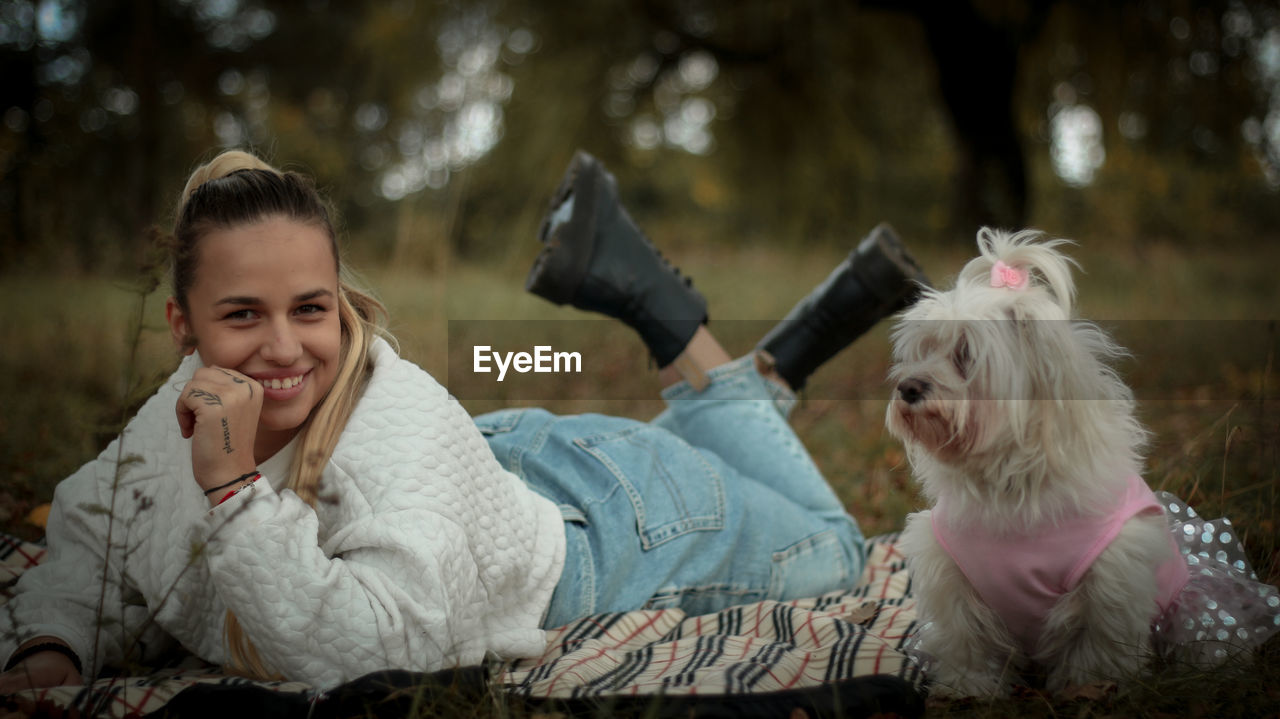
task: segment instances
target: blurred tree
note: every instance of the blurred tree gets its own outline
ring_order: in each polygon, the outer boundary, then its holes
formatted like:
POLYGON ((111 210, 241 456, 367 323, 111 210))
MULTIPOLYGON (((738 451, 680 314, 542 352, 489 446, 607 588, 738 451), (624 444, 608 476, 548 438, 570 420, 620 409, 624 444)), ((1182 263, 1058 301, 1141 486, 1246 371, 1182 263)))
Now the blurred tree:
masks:
MULTIPOLYGON (((376 103, 386 89, 366 82, 379 58, 360 42, 377 42, 379 18, 345 5, 320 12, 292 3, 269 9, 260 3, 211 0, 103 0, 11 2, 5 6, 3 47, 6 79, 0 98, 8 131, 0 140, 0 205, 11 217, 0 245, 0 267, 30 255, 71 268, 110 267, 130 258, 144 227, 167 216, 184 175, 212 146, 257 146, 264 154, 297 159, 323 178, 343 177, 368 146, 361 133, 383 112, 376 103)), ((372 181, 358 174, 339 188, 358 196, 372 181)), ((335 197, 346 210, 345 193, 335 197)))
POLYGON ((713 2, 709 0, 584 0, 570 11, 544 0, 333 2, 325 0, 7 0, 0 4, 0 269, 24 265, 96 270, 131 266, 143 226, 166 218, 183 175, 213 147, 247 145, 316 174, 369 256, 422 266, 439 262, 444 251, 489 256, 516 236, 527 237, 573 147, 588 147, 618 171, 632 207, 679 235, 842 243, 884 218, 912 237, 971 237, 975 223, 1088 222, 1177 237, 1255 230, 1276 219, 1280 169, 1280 11, 1272 0, 1148 0, 1126 4, 1040 0, 713 2))
MULTIPOLYGON (((1053 3, 1049 0, 999 3, 965 2, 934 2, 930 0, 866 0, 850 3, 812 3, 802 8, 771 3, 740 3, 716 16, 714 22, 689 11, 690 3, 642 0, 646 14, 660 29, 678 36, 682 45, 709 53, 722 67, 753 65, 768 68, 764 87, 754 82, 749 92, 763 96, 761 105, 776 108, 766 115, 778 122, 775 128, 763 134, 782 143, 770 149, 783 156, 807 133, 840 126, 842 116, 863 134, 877 124, 869 115, 886 114, 883 106, 859 97, 856 86, 868 82, 859 69, 869 58, 847 54, 841 46, 863 38, 850 35, 850 30, 866 22, 867 9, 898 12, 914 18, 923 31, 923 46, 936 79, 938 96, 951 123, 956 150, 951 226, 969 228, 982 224, 1021 226, 1025 223, 1028 199, 1024 151, 1013 108, 1021 49, 1035 39, 1053 3), (844 86, 832 78, 845 75, 844 86)), ((919 99, 892 90, 879 96, 880 104, 919 99)), ((829 129, 821 134, 828 149, 843 144, 829 129)), ((882 58, 871 63, 877 73, 893 72, 882 58)), ((832 160, 832 155, 818 152, 810 155, 832 160)), ((918 55, 902 59, 916 62, 925 59, 918 55)))
POLYGON ((1027 170, 1023 139, 1015 118, 1015 99, 1023 49, 1037 38, 1054 0, 1031 0, 996 3, 966 2, 937 3, 926 0, 911 0, 907 2, 866 2, 899 9, 916 17, 924 29, 929 52, 937 73, 939 93, 954 126, 959 161, 955 178, 952 223, 963 229, 984 225, 1018 228, 1026 225, 1028 206, 1027 170))
POLYGON ((1022 85, 1029 99, 1021 113, 1034 140, 1048 148, 1053 171, 1096 223, 1123 234, 1191 240, 1202 237, 1218 240, 1259 231, 1278 220, 1275 197, 1280 177, 1280 7, 1273 2, 1224 0, 1207 2, 1061 3, 1055 9, 1041 41, 1030 53, 1038 72, 1022 85), (1089 154, 1072 153, 1063 140, 1083 132, 1089 154))
MULTIPOLYGON (((1030 158, 1044 156, 1052 160, 1051 187, 1038 188, 1041 197, 1092 183, 1109 147, 1121 145, 1158 166, 1179 167, 1184 163, 1254 180, 1251 193, 1260 201, 1244 214, 1264 215, 1280 179, 1280 20, 1275 2, 1238 0, 1111 3, 1044 0, 971 0, 941 3, 922 0, 788 3, 744 2, 728 8, 686 0, 636 0, 655 29, 651 52, 659 58, 648 87, 656 106, 677 58, 700 52, 716 60, 733 96, 716 104, 742 110, 715 127, 719 163, 736 168, 731 176, 772 186, 752 194, 748 208, 767 203, 770 190, 786 215, 850 218, 825 206, 816 188, 840 188, 843 198, 874 195, 877 183, 895 166, 906 166, 906 175, 953 175, 947 221, 914 228, 968 236, 976 225, 1024 226, 1038 189, 1030 186, 1030 158), (929 110, 944 113, 949 134, 941 149, 931 139, 929 110), (902 133, 916 136, 869 163, 867 157, 902 133), (931 88, 921 93, 920 78, 899 65, 922 67, 931 88), (891 15, 913 19, 921 36, 889 19, 891 15), (751 146, 735 164, 734 141, 751 146), (813 164, 778 165, 790 156, 813 164), (923 156, 939 159, 933 166, 918 164, 923 156)), ((1181 215, 1182 196, 1210 178, 1196 172, 1175 172, 1171 197, 1157 180, 1153 192, 1120 196, 1147 207, 1166 202, 1164 214, 1181 215)), ((1235 183, 1223 193, 1239 198, 1241 188, 1235 183)), ((1209 207, 1203 214, 1183 221, 1208 222, 1209 207)), ((1167 221, 1147 229, 1173 231, 1167 221)), ((1135 187, 1151 178, 1140 170, 1135 187)), ((1109 193, 1094 197, 1106 204, 1109 193)))

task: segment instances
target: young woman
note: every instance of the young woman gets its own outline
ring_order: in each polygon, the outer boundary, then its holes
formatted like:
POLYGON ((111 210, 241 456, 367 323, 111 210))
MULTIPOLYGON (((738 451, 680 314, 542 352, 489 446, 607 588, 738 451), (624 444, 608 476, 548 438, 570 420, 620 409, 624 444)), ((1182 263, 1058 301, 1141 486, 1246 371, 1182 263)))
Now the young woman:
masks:
POLYGON ((324 203, 306 178, 274 169, 248 153, 231 150, 196 170, 183 192, 176 227, 168 323, 184 361, 104 453, 58 485, 48 528, 49 557, 24 575, 0 622, 0 694, 25 687, 80 683, 105 666, 156 659, 175 646, 252 677, 284 677, 327 688, 389 666, 423 671, 543 652, 543 630, 595 612, 675 605, 700 613, 747 601, 814 595, 853 584, 863 564, 861 535, 785 421, 797 389, 814 368, 880 318, 911 301, 923 277, 886 228, 879 228, 748 357, 732 361, 705 328, 705 300, 648 244, 618 203, 613 178, 588 155, 576 156, 541 234, 546 247, 530 275, 529 289, 550 299, 618 317, 637 329, 662 368, 669 408, 651 423, 597 415, 558 417, 537 409, 500 411, 473 419, 426 373, 398 356, 378 330, 381 305, 343 280, 335 233, 324 203))

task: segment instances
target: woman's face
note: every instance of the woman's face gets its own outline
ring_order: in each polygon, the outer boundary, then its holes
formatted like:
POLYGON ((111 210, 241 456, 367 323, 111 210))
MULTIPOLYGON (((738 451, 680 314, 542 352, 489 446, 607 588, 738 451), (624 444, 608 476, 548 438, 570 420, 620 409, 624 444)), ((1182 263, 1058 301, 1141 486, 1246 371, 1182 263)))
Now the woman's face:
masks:
POLYGON ((245 226, 211 232, 200 239, 194 281, 188 291, 186 312, 171 298, 166 309, 170 328, 179 346, 192 337, 205 365, 237 370, 263 384, 264 396, 254 453, 261 459, 275 452, 290 440, 334 383, 338 368, 341 340, 338 304, 338 275, 329 237, 321 228, 275 215, 245 226))

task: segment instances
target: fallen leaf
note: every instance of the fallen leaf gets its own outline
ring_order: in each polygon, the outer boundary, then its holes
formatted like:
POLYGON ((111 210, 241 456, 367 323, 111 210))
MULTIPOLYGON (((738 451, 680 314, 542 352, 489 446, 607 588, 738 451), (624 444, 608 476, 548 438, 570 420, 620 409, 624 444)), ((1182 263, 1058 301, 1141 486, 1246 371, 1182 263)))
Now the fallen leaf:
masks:
POLYGON ((46 503, 37 506, 30 511, 25 519, 27 523, 38 527, 42 529, 46 529, 49 514, 52 504, 46 503))
POLYGON ((860 624, 867 621, 875 616, 878 610, 878 604, 875 602, 865 602, 842 616, 841 618, 849 622, 856 624, 860 624))

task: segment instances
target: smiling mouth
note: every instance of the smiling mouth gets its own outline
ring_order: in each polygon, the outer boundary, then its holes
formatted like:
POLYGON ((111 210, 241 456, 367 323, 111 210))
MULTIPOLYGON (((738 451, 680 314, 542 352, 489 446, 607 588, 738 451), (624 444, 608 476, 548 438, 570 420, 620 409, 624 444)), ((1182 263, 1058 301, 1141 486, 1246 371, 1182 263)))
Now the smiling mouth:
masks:
POLYGON ((277 390, 286 389, 290 389, 302 383, 305 374, 293 377, 279 378, 260 381, 264 389, 273 389, 277 390))

